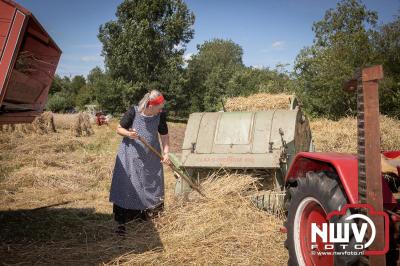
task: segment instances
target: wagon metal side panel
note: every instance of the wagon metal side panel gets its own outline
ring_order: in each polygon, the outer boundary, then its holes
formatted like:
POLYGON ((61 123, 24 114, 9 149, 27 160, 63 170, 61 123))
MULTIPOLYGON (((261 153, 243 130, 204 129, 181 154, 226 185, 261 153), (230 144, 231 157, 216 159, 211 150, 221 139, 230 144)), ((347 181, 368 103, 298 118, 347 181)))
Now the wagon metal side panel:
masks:
POLYGON ((0 58, 0 104, 2 103, 4 98, 7 91, 8 82, 17 56, 17 52, 21 43, 23 35, 24 30, 26 25, 26 15, 7 2, 3 1, 0 1, 0 47, 1 51, 0 58))
POLYGON ((33 121, 34 117, 41 113, 47 100, 49 90, 61 55, 61 50, 47 33, 34 16, 27 10, 21 6, 10 0, 0 0, 0 112, 0 124, 9 123, 25 123, 33 121))

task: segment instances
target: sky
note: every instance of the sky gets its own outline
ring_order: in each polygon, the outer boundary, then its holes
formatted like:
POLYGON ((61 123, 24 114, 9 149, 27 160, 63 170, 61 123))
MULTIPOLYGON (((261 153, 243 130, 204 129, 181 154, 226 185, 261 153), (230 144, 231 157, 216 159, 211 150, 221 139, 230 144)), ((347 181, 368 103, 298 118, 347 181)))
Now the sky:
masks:
MULTIPOLYGON (((337 1, 329 0, 246 0, 185 0, 186 4, 196 17, 194 28, 195 32, 194 37, 187 46, 185 59, 197 51, 197 45, 214 38, 230 39, 244 48, 243 61, 246 66, 274 68, 278 64, 289 64, 288 69, 292 68, 296 56, 303 47, 311 45, 313 40, 312 23, 322 19, 326 10, 336 6, 337 1)), ((101 55, 102 46, 97 36, 100 25, 115 18, 115 10, 122 0, 15 0, 20 4, 32 12, 56 42, 63 52, 60 62, 57 69, 57 73, 62 76, 87 75, 91 69, 97 66, 104 68, 104 59, 101 55)), ((380 24, 392 21, 395 15, 400 13, 400 0, 363 0, 367 8, 378 12, 380 24)))

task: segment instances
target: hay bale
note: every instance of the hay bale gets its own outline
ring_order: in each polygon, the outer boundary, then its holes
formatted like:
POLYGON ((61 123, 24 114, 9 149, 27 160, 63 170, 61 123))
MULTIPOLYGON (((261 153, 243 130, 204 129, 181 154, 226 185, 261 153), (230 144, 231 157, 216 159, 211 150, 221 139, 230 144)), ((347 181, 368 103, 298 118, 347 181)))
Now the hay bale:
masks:
POLYGON ((46 134, 47 132, 45 122, 42 116, 38 116, 40 117, 36 117, 34 121, 32 123, 33 131, 39 134, 46 134))
POLYGON ((226 111, 260 111, 274 109, 289 109, 290 100, 294 98, 293 95, 285 94, 284 93, 278 94, 261 93, 257 93, 246 97, 236 97, 227 99, 225 106, 226 111))
POLYGON ((52 112, 48 111, 43 113, 40 116, 36 117, 34 121, 30 124, 25 124, 25 131, 28 132, 30 131, 38 134, 42 134, 55 133, 56 129, 54 123, 54 117, 52 112))

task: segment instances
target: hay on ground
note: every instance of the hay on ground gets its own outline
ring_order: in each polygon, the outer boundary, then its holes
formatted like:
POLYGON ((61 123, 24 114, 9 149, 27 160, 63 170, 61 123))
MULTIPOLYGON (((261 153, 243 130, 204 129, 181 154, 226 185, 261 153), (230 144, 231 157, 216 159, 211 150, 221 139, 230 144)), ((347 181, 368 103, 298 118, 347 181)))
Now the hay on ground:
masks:
POLYGON ((293 95, 285 94, 284 93, 278 94, 261 93, 257 93, 246 97, 235 97, 227 99, 225 106, 226 111, 259 111, 275 109, 289 109, 290 101, 293 97, 293 95))
POLYGON ((4 264, 32 264, 40 261, 40 265, 56 265, 60 264, 77 265, 115 265, 119 264, 132 265, 170 265, 205 264, 228 265, 244 264, 281 265, 287 263, 287 253, 283 245, 286 235, 278 231, 282 224, 282 220, 256 208, 247 196, 257 192, 258 182, 249 175, 241 174, 214 175, 207 177, 202 183, 202 187, 208 198, 203 198, 195 192, 188 193, 189 202, 185 202, 174 197, 173 189, 175 178, 169 168, 165 168, 165 212, 144 223, 130 222, 127 226, 127 236, 122 240, 114 234, 115 225, 112 214, 112 205, 108 200, 110 184, 110 178, 115 160, 115 153, 121 139, 115 132, 117 122, 108 127, 95 127, 96 134, 88 138, 78 138, 69 136, 69 132, 60 130, 59 134, 28 136, 22 139, 10 134, 0 139, 0 147, 4 152, 4 157, 0 157, 0 189, 2 212, 1 234, 4 241, 0 248, 0 257, 4 258, 4 264), (40 207, 68 202, 62 205, 48 208, 40 207))
MULTIPOLYGON (((337 121, 333 121, 328 119, 315 119, 311 120, 310 124, 312 131, 313 140, 317 151, 326 152, 336 152, 357 153, 357 119, 350 117, 346 118, 343 118, 337 121)), ((381 150, 400 150, 400 121, 386 116, 380 115, 381 146, 381 150)))
MULTIPOLYGON (((144 265, 182 264, 219 265, 253 264, 272 265, 281 265, 287 263, 287 254, 282 244, 286 236, 278 231, 282 224, 282 220, 256 208, 247 197, 249 193, 254 192, 256 188, 255 179, 249 175, 237 174, 229 174, 216 178, 212 175, 201 184, 208 198, 203 198, 193 191, 189 196, 189 203, 177 200, 171 203, 161 216, 154 219, 160 238, 162 246, 141 254, 125 254, 111 261, 109 265, 129 265, 133 264, 144 265)), ((141 241, 136 238, 151 240, 150 236, 135 236, 136 240, 130 238, 130 241, 141 241)), ((153 246, 150 240, 149 245, 153 246)))

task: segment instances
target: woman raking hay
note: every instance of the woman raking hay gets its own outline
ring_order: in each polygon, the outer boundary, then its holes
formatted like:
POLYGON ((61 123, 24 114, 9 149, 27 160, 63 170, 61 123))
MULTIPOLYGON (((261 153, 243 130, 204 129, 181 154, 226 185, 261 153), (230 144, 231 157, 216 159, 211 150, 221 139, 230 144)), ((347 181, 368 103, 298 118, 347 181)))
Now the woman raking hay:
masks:
POLYGON ((168 129, 166 119, 166 113, 163 109, 165 102, 163 95, 157 90, 152 90, 144 95, 138 106, 134 105, 123 116, 117 129, 117 133, 123 137, 116 157, 115 166, 113 172, 109 200, 113 205, 114 219, 118 223, 116 231, 117 235, 122 235, 126 234, 125 223, 134 219, 141 221, 149 219, 151 215, 163 210, 164 206, 164 175, 162 163, 171 164, 168 157, 169 147, 169 140, 168 129), (136 137, 140 136, 144 139, 159 152, 161 153, 161 146, 157 135, 160 134, 163 151, 163 160, 161 160, 136 137))

